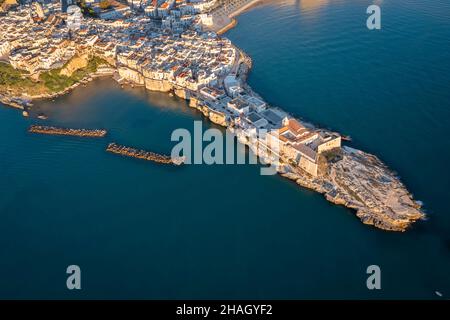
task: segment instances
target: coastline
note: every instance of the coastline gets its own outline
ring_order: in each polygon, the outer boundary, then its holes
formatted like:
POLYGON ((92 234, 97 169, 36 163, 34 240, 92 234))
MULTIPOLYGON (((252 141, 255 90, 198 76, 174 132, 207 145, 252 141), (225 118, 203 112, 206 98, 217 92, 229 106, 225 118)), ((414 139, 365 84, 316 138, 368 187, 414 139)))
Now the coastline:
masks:
POLYGON ((97 78, 102 77, 107 77, 112 76, 112 74, 108 74, 96 72, 88 75, 84 78, 70 86, 61 91, 53 93, 36 95, 24 95, 19 97, 15 96, 9 98, 5 96, 5 94, 0 93, 0 102, 6 106, 26 111, 27 109, 32 107, 32 101, 39 100, 48 100, 56 98, 65 95, 69 93, 81 85, 84 85, 92 81, 97 78))
MULTIPOLYGON (((323 194, 327 200, 335 204, 341 205, 355 210, 357 215, 363 223, 373 225, 381 229, 395 231, 405 231, 414 222, 424 217, 418 205, 397 176, 390 170, 375 156, 344 146, 341 156, 342 160, 335 163, 331 163, 325 176, 315 177, 290 164, 289 160, 281 158, 280 162, 276 164, 278 173, 282 176, 294 181, 300 186, 311 189, 323 194), (390 182, 389 186, 377 181, 376 186, 371 182, 379 176, 386 177, 390 182), (347 171, 350 167, 355 173, 347 171)), ((122 80, 133 85, 144 85, 148 90, 164 92, 173 92, 176 96, 189 101, 189 106, 198 110, 213 122, 227 128, 235 134, 240 142, 247 145, 256 155, 270 163, 274 161, 269 154, 255 145, 246 135, 242 128, 235 128, 226 117, 206 104, 197 92, 182 87, 165 79, 150 79, 149 81, 137 70, 128 65, 117 65, 116 69, 122 78, 118 82, 123 84, 122 80)), ((247 94, 254 97, 259 97, 245 81, 252 66, 251 59, 242 51, 235 46, 233 46, 237 53, 232 69, 238 66, 235 72, 247 94), (241 66, 245 67, 241 71, 241 66)), ((106 75, 93 73, 87 76, 80 81, 57 93, 34 96, 24 96, 28 99, 51 99, 66 94, 83 83, 90 81, 95 77, 106 75)), ((256 0, 233 12, 233 17, 243 12, 260 0, 256 0)), ((224 32, 235 26, 237 22, 229 24, 224 32)), ((222 90, 225 85, 221 84, 222 90)))

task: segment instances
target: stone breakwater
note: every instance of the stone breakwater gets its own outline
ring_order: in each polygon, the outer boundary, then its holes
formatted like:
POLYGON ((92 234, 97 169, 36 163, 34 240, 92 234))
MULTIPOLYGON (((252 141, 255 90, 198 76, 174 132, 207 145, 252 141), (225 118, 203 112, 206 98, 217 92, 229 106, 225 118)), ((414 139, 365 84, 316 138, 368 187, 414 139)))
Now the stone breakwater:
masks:
POLYGON ((31 133, 34 133, 52 135, 75 136, 82 137, 86 137, 101 138, 107 135, 107 130, 102 130, 94 129, 96 130, 80 129, 60 128, 56 127, 48 126, 33 125, 27 130, 31 133))
POLYGON ((117 143, 110 143, 105 151, 112 153, 124 156, 151 161, 159 163, 168 164, 180 165, 184 163, 184 157, 177 158, 173 159, 169 156, 163 155, 148 151, 142 150, 137 149, 116 144, 117 143))

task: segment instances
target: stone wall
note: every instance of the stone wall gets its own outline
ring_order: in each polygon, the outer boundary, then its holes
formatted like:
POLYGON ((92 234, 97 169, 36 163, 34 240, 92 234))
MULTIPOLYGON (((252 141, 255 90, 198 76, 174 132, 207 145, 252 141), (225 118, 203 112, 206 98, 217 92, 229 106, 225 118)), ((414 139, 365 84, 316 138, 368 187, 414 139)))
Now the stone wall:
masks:
POLYGON ((225 128, 228 124, 226 120, 226 116, 225 115, 218 112, 210 111, 209 114, 209 118, 212 122, 222 126, 225 126, 225 128))
POLYGON ((164 92, 168 92, 172 90, 173 88, 173 86, 169 81, 165 80, 156 80, 148 78, 144 78, 145 82, 145 86, 148 90, 164 92))
POLYGON ((144 77, 138 72, 134 70, 125 67, 121 67, 119 68, 118 69, 119 75, 125 79, 134 83, 142 85, 144 84, 144 77))
POLYGON ((309 160, 305 157, 301 157, 299 163, 299 167, 303 169, 305 171, 313 176, 317 176, 318 174, 318 165, 315 163, 309 160))
POLYGON ((341 137, 339 136, 329 141, 318 146, 318 153, 320 153, 337 148, 339 148, 341 145, 341 137))
POLYGON ((174 91, 175 95, 176 95, 181 98, 187 100, 191 99, 190 98, 190 95, 188 91, 182 88, 175 88, 174 91))

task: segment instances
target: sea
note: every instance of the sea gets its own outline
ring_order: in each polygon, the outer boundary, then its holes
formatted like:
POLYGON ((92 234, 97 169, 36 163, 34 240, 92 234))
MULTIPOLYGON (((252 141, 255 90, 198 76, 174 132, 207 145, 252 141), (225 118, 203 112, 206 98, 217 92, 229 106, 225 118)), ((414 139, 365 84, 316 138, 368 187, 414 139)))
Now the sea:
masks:
POLYGON ((130 87, 122 87, 110 78, 98 79, 54 100, 35 102, 34 112, 48 114, 49 120, 37 120, 34 113, 26 119, 15 109, 0 105, 0 299, 402 299, 448 299, 450 295, 450 138, 450 3, 446 0, 308 0, 286 1, 263 1, 239 16, 237 26, 223 35, 252 56, 253 65, 248 82, 266 101, 300 118, 352 137, 347 145, 375 154, 397 173, 416 199, 422 201, 427 218, 416 223, 404 233, 387 232, 361 223, 354 211, 329 203, 320 194, 304 189, 281 176, 260 176, 260 165, 198 165, 170 166, 105 153, 106 144, 114 142, 168 155, 175 143, 171 138, 172 131, 183 128, 193 132, 195 120, 202 120, 203 129, 215 128, 223 131, 177 97, 130 87), (26 131, 32 123, 66 127, 108 129, 108 136, 103 139, 34 135, 26 131), (368 5, 377 4, 381 10, 381 30, 369 30, 366 25, 368 5), (66 285, 69 265, 78 265, 81 271, 81 290, 69 290, 66 285), (369 267, 379 266, 379 289, 368 289, 369 267))

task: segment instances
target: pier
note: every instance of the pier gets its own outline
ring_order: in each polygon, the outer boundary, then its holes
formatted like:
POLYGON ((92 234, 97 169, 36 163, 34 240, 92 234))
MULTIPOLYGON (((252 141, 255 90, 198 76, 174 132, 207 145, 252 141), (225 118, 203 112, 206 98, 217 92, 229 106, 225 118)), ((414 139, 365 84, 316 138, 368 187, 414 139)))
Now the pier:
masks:
POLYGON ((95 129, 97 130, 80 129, 60 128, 49 126, 32 125, 28 130, 30 133, 34 133, 52 135, 76 136, 81 137, 85 137, 102 138, 107 134, 107 130, 101 130, 95 129))
POLYGON ((159 163, 168 164, 180 165, 184 163, 184 157, 173 159, 170 156, 162 155, 152 152, 119 145, 115 143, 110 143, 105 151, 124 156, 151 161, 159 163))
POLYGON ((237 24, 236 17, 246 10, 260 2, 260 0, 218 0, 215 6, 209 10, 208 14, 212 17, 213 24, 205 25, 220 35, 224 33, 235 26, 237 24))

